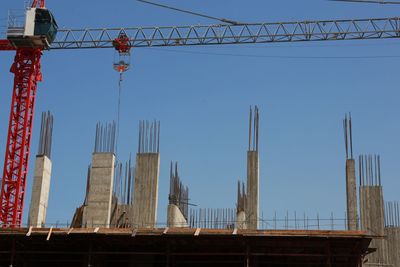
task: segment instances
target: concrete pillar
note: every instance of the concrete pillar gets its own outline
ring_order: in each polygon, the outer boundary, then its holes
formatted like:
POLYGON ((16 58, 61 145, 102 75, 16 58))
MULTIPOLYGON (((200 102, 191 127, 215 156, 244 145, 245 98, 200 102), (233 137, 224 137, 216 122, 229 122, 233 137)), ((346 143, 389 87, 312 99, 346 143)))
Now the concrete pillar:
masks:
POLYGON ((136 157, 135 182, 134 181, 133 212, 132 225, 135 227, 143 227, 152 228, 156 226, 157 209, 158 199, 158 187, 159 173, 160 153, 138 153, 136 157))
POLYGON ((347 224, 348 230, 357 230, 358 228, 358 223, 357 200, 357 192, 356 181, 355 164, 355 160, 353 159, 347 159, 346 162, 346 183, 347 205, 347 217, 348 221, 347 224))
POLYGON ((391 266, 396 267, 400 267, 400 228, 398 227, 386 227, 385 231, 387 246, 388 264, 391 266))
POLYGON ((170 227, 178 227, 176 228, 183 227, 188 227, 188 224, 186 219, 179 208, 179 207, 173 204, 169 204, 168 206, 167 215, 167 226, 170 227))
POLYGON ((369 246, 372 248, 377 248, 377 251, 367 256, 368 262, 368 266, 375 265, 379 266, 388 262, 387 255, 385 252, 385 242, 384 238, 385 233, 384 222, 384 204, 382 186, 360 186, 360 204, 361 226, 362 230, 367 231, 372 235, 382 237, 380 238, 374 238, 369 246))
POLYGON ((126 204, 113 204, 113 206, 111 214, 111 223, 110 227, 113 228, 126 228, 131 226, 130 223, 129 218, 133 217, 132 216, 132 208, 130 205, 126 204))
POLYGON ((258 151, 248 151, 247 156, 247 198, 246 209, 247 225, 248 229, 258 229, 259 223, 259 160, 258 151))
POLYGON ((237 211, 236 228, 239 229, 247 229, 246 216, 246 215, 245 211, 239 211, 238 213, 237 211))
POLYGON ((32 192, 28 218, 28 225, 35 227, 41 227, 45 225, 49 194, 51 177, 52 162, 47 156, 43 155, 44 156, 37 156, 35 164, 34 178, 32 192))
POLYGON ((89 182, 89 189, 87 197, 87 206, 84 207, 82 223, 84 227, 104 227, 108 228, 110 224, 111 210, 114 173, 115 157, 113 153, 94 153, 92 157, 92 163, 89 182))

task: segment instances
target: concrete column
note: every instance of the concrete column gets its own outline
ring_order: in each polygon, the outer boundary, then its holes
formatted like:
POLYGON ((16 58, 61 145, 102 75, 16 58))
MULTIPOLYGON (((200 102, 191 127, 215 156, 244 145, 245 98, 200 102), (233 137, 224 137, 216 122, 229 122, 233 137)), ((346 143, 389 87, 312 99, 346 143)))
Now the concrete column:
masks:
POLYGON ((33 184, 31 200, 29 211, 28 220, 28 225, 35 227, 41 227, 45 225, 49 194, 51 177, 52 162, 48 157, 43 155, 44 156, 37 156, 36 158, 33 184))
POLYGON ((369 234, 382 237, 373 239, 370 245, 371 248, 377 248, 377 251, 367 256, 368 262, 367 266, 374 265, 379 265, 386 264, 388 261, 385 251, 385 241, 383 238, 385 234, 384 221, 384 205, 382 187, 380 186, 360 186, 360 192, 361 226, 362 230, 368 231, 369 234))
POLYGON ((110 224, 113 185, 114 173, 115 157, 113 153, 94 153, 92 159, 92 163, 89 182, 89 189, 87 199, 87 206, 84 207, 82 223, 84 227, 104 227, 108 228, 110 224))
POLYGON ((387 246, 388 264, 391 266, 396 267, 400 267, 400 228, 398 227, 386 227, 385 231, 387 246))
POLYGON ((358 223, 357 200, 357 192, 356 181, 355 164, 355 160, 353 159, 347 159, 346 162, 346 186, 347 202, 347 206, 348 230, 357 230, 358 228, 358 223))
POLYGON ((238 212, 237 213, 237 217, 236 228, 239 229, 247 229, 246 216, 246 215, 245 211, 240 211, 238 212))
POLYGON ((179 207, 173 204, 169 204, 168 206, 167 215, 167 226, 170 227, 178 227, 176 228, 183 227, 188 227, 188 225, 187 221, 182 213, 179 208, 179 207))
POLYGON ((259 221, 259 164, 259 160, 258 151, 248 151, 247 156, 247 200, 246 207, 247 225, 248 229, 258 229, 259 221))
POLYGON ((152 228, 156 226, 158 195, 159 166, 160 160, 160 153, 138 153, 136 157, 136 162, 133 205, 133 212, 132 225, 135 227, 143 227, 152 228))

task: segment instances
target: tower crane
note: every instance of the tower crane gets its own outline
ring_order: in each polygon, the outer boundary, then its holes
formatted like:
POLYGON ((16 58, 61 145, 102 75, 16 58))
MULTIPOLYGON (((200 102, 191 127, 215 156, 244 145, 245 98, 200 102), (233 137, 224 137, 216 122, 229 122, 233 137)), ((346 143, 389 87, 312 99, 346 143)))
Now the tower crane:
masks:
MULTIPOLYGON (((71 29, 59 29, 53 15, 45 6, 45 0, 35 0, 32 5, 26 12, 25 25, 18 27, 8 26, 7 39, 0 41, 0 51, 15 51, 16 55, 10 71, 14 74, 14 82, 2 180, 0 196, 1 205, 0 210, 0 224, 4 227, 19 227, 21 223, 23 210, 34 112, 37 84, 42 78, 40 66, 40 59, 44 51, 51 50, 89 49, 96 48, 114 48, 122 56, 127 55, 131 49, 144 47, 199 46, 211 45, 273 43, 286 42, 357 40, 400 38, 400 18, 377 18, 337 20, 284 22, 262 23, 241 23, 223 19, 220 24, 188 26, 168 26, 146 27, 115 28, 71 29)), ((123 72, 128 66, 115 66, 119 72, 123 72)))

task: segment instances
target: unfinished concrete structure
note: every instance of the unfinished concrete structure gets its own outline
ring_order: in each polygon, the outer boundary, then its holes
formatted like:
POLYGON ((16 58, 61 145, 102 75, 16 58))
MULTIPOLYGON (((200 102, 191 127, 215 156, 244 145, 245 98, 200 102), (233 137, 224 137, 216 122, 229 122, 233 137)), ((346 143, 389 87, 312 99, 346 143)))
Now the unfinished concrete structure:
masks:
POLYGON ((116 126, 114 122, 103 127, 102 125, 98 124, 96 128, 95 148, 93 153, 86 199, 86 204, 83 208, 82 223, 83 227, 110 227, 113 185, 115 160, 115 142, 116 126))
POLYGON ((132 165, 130 158, 125 164, 118 163, 115 169, 114 183, 113 190, 112 208, 111 215, 111 227, 118 228, 124 228, 132 226, 132 213, 133 191, 134 175, 135 169, 132 165))
POLYGON ((347 206, 347 230, 358 230, 358 222, 357 199, 356 172, 355 171, 355 161, 353 157, 353 151, 352 130, 352 126, 351 114, 347 115, 343 121, 344 134, 346 155, 346 200, 347 206))
POLYGON ((238 181, 237 194, 236 213, 236 219, 237 217, 236 224, 236 228, 241 229, 247 229, 246 212, 245 213, 246 208, 247 198, 247 194, 245 189, 245 185, 242 181, 238 181))
POLYGON ((386 246, 384 237, 385 233, 384 216, 384 205, 383 192, 381 182, 380 157, 375 155, 375 156, 370 155, 366 156, 361 155, 359 158, 360 186, 360 205, 361 229, 369 232, 368 233, 377 237, 372 240, 371 247, 378 250, 374 253, 368 255, 368 266, 382 266, 388 263, 388 257, 385 251, 386 246))
POLYGON ((247 160, 247 198, 246 213, 247 225, 248 229, 258 229, 259 223, 259 154, 258 150, 259 146, 259 110, 257 106, 255 106, 254 111, 254 119, 253 116, 253 110, 250 106, 249 133, 248 145, 247 160))
POLYGON ((27 237, 28 229, 0 228, 0 249, 2 253, 0 259, 0 266, 22 267, 27 266, 54 267, 88 266, 101 267, 126 266, 145 267, 163 267, 167 266, 176 267, 259 267, 263 266, 274 267, 311 267, 359 267, 365 256, 368 252, 368 248, 371 238, 363 232, 353 231, 301 231, 247 230, 227 229, 223 230, 207 229, 164 228, 156 229, 96 229, 33 229, 27 237))
POLYGON ((158 197, 158 188, 159 172, 160 156, 159 152, 160 122, 155 121, 151 123, 147 121, 139 121, 139 139, 138 152, 136 156, 136 161, 134 189, 132 224, 135 227, 144 227, 153 228, 156 224, 158 197))
POLYGON ((400 208, 398 202, 387 202, 385 206, 385 229, 386 243, 385 250, 387 255, 388 261, 388 265, 395 267, 400 267, 400 208))
POLYGON ((52 166, 51 155, 53 125, 53 117, 50 112, 43 112, 42 114, 40 135, 38 153, 36 157, 31 199, 28 218, 28 225, 34 227, 41 227, 45 225, 46 221, 46 217, 50 187, 52 166))
POLYGON ((188 227, 188 216, 189 194, 189 190, 187 186, 184 186, 180 179, 178 172, 178 163, 175 163, 175 168, 173 162, 171 162, 170 171, 170 183, 169 202, 167 212, 167 227, 188 227))

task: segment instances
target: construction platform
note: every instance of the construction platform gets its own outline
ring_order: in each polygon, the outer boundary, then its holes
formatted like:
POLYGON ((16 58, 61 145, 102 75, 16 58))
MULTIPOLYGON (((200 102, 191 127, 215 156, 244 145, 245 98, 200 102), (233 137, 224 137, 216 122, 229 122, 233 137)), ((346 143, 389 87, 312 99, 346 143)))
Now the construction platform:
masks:
POLYGON ((361 231, 269 230, 217 230, 194 228, 134 229, 72 228, 66 229, 44 228, 26 228, 14 229, 0 228, 0 267, 39 266, 94 266, 98 267, 115 266, 208 266, 247 266, 331 266, 350 267, 361 266, 364 256, 372 251, 369 247, 372 237, 361 231))

